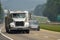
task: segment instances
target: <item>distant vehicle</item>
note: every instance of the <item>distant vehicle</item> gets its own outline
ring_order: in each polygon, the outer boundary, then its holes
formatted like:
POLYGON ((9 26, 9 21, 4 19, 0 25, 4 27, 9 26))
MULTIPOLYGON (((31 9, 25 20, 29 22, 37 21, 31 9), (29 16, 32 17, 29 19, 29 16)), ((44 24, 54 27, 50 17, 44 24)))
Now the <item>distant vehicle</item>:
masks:
POLYGON ((40 30, 40 26, 38 21, 36 20, 30 20, 30 29, 34 29, 38 31, 40 30))
POLYGON ((22 30, 28 33, 29 33, 29 15, 28 11, 7 11, 4 13, 8 13, 5 18, 5 26, 6 32, 10 33, 11 30, 22 30))

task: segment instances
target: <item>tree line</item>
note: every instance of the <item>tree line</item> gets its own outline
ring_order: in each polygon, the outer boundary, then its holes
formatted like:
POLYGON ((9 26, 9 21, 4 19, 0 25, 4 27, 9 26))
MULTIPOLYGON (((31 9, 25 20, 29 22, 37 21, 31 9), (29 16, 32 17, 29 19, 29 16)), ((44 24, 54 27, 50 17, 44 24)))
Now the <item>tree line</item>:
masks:
POLYGON ((1 1, 0 3, 0 23, 3 22, 4 15, 3 11, 1 1))
POLYGON ((46 8, 44 10, 43 15, 47 17, 52 21, 60 21, 60 0, 47 0, 46 8))

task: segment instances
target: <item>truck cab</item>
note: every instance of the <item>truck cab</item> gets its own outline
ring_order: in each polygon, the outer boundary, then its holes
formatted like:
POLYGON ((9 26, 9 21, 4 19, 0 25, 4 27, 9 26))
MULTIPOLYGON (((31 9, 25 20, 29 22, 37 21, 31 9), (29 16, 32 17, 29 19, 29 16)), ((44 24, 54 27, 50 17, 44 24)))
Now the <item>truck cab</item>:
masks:
POLYGON ((27 32, 28 34, 29 32, 29 15, 28 11, 12 11, 8 12, 7 16, 5 18, 5 24, 6 32, 10 32, 12 30, 22 30, 27 32))

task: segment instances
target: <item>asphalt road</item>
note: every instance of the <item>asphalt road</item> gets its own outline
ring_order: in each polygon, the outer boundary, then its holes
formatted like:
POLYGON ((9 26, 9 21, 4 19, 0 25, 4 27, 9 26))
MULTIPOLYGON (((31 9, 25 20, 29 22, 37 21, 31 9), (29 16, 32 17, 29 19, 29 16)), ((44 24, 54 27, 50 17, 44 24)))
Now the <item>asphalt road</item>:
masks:
MULTIPOLYGON (((1 33, 0 31, 0 40, 10 40, 8 38, 4 37, 1 33)), ((1 25, 0 23, 0 30, 1 28, 2 27, 3 27, 2 23, 1 25)))
POLYGON ((5 32, 5 28, 3 26, 2 31, 2 33, 7 36, 15 40, 60 40, 60 32, 56 32, 45 30, 41 29, 40 31, 30 31, 30 33, 28 34, 21 33, 19 32, 15 33, 15 32, 12 34, 7 33, 5 32))
POLYGON ((8 39, 2 35, 0 33, 0 40, 10 40, 8 39))

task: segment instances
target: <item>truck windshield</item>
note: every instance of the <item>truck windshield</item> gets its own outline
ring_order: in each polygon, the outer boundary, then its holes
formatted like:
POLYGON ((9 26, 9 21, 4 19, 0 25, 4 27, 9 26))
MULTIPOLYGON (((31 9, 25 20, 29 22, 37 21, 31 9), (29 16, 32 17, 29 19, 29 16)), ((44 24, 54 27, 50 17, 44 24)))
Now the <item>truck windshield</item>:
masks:
POLYGON ((25 18, 25 13, 13 13, 13 18, 25 18))

